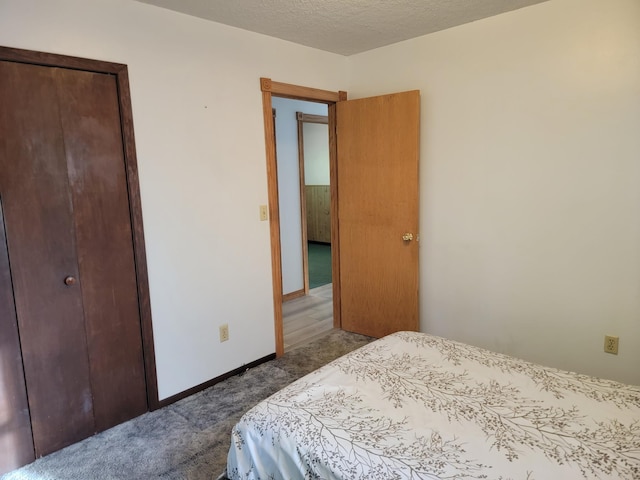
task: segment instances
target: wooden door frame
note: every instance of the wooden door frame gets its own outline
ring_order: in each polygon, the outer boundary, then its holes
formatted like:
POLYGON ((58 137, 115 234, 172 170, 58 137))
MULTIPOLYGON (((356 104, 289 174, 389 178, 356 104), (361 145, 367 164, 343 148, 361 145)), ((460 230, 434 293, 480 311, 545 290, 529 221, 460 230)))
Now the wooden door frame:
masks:
POLYGON ((0 47, 0 61, 9 61, 42 66, 64 68, 112 75, 116 78, 126 176, 136 274, 145 374, 148 410, 154 410, 160 407, 159 403, 150 300, 141 203, 130 91, 127 65, 62 55, 5 47, 0 47))
POLYGON ((262 94, 266 157, 267 166, 268 202, 270 216, 270 231, 274 309, 274 324, 276 345, 276 356, 284 355, 283 320, 282 304, 283 300, 279 204, 277 177, 276 149, 274 133, 275 127, 272 114, 272 96, 328 104, 331 201, 332 276, 333 282, 333 326, 339 328, 341 324, 340 311, 340 302, 338 224, 337 197, 338 199, 337 158, 335 127, 336 123, 336 102, 347 100, 347 92, 341 91, 336 92, 278 82, 262 77, 259 82, 262 94))
POLYGON ((301 112, 296 112, 298 143, 298 161, 299 167, 300 199, 301 222, 302 236, 303 268, 303 295, 309 295, 309 289, 308 247, 308 239, 307 224, 305 167, 304 148, 304 137, 303 132, 305 123, 324 124, 328 125, 328 115, 322 115, 308 114, 301 112))

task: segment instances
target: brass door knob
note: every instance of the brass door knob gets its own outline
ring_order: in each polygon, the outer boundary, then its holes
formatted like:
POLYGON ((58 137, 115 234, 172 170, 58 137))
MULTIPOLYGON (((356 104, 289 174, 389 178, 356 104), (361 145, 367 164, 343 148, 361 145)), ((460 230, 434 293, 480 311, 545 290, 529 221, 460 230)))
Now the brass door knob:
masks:
POLYGON ((66 278, 65 276, 64 282, 67 286, 71 286, 75 284, 76 282, 76 278, 72 276, 67 276, 66 278))
POLYGON ((406 233, 402 236, 402 240, 405 241, 409 241, 413 240, 413 234, 411 233, 406 233))

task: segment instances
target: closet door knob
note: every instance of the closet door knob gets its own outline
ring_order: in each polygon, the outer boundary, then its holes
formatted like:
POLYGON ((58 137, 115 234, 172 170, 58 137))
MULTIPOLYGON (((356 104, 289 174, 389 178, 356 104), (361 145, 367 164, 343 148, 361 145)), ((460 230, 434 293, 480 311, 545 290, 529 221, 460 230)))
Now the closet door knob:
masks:
POLYGON ((406 233, 402 236, 402 240, 405 241, 410 241, 414 238, 412 233, 406 233))
POLYGON ((75 284, 76 282, 76 278, 72 276, 68 276, 64 279, 64 283, 68 286, 71 286, 75 284))

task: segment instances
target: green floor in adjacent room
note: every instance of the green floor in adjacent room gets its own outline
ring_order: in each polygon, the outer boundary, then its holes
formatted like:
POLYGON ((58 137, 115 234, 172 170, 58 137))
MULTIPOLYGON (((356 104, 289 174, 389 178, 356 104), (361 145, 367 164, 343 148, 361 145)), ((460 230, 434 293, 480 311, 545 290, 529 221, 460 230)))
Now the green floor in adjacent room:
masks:
POLYGON ((309 279, 309 288, 312 289, 332 282, 331 255, 331 245, 322 243, 308 242, 308 257, 309 279))

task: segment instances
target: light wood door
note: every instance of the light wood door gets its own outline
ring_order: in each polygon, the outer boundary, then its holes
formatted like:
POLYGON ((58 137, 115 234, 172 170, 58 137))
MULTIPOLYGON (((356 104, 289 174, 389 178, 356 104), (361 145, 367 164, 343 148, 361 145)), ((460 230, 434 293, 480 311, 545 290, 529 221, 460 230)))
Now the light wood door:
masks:
POLYGON ((336 124, 337 147, 341 312, 341 325, 344 330, 379 337, 401 330, 417 330, 419 326, 418 299, 418 218, 419 184, 418 174, 419 154, 419 90, 337 103, 336 124), (405 233, 413 236, 412 240, 402 240, 405 233))

